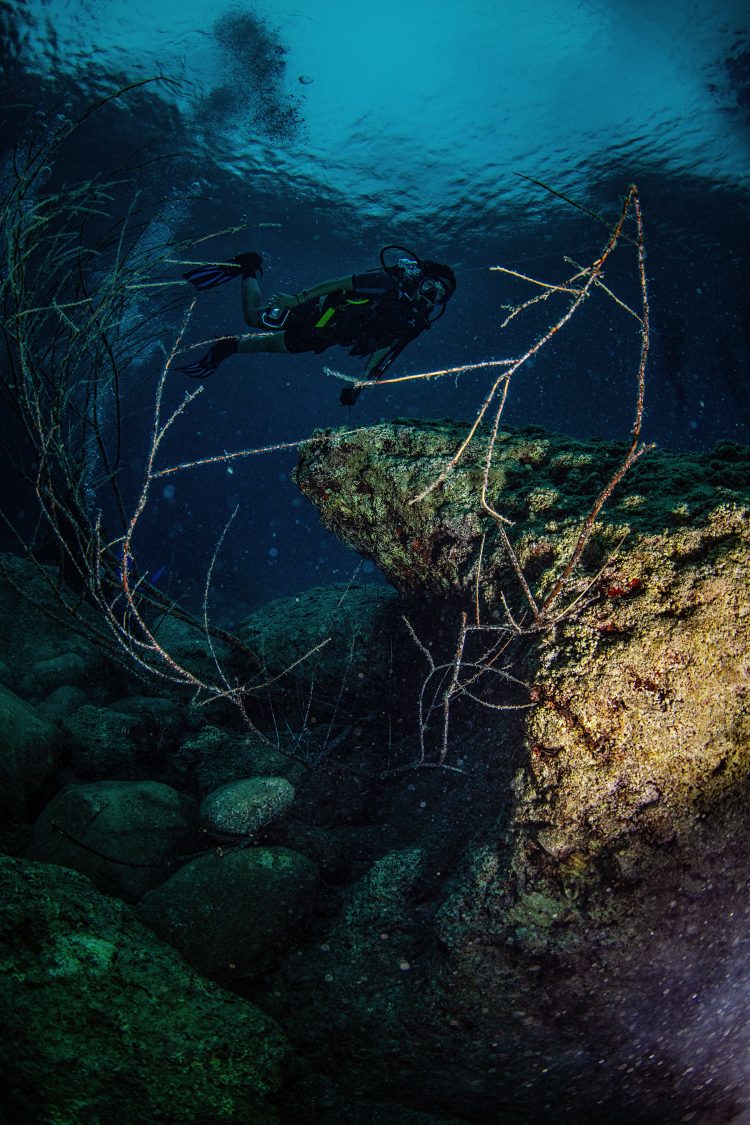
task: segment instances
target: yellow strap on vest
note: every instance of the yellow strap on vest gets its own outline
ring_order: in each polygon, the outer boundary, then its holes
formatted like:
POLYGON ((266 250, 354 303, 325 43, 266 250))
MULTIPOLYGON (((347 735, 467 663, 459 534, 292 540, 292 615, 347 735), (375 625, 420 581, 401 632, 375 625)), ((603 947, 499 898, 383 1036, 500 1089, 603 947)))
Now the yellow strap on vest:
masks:
POLYGON ((323 328, 333 316, 336 310, 333 306, 327 310, 323 314, 315 324, 313 328, 323 328))

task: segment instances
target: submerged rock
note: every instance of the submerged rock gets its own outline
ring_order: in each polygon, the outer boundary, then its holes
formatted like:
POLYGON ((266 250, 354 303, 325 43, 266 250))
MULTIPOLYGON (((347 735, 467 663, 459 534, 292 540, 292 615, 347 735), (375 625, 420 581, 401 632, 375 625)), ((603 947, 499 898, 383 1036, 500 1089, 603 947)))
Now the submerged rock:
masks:
POLYGON ((200 796, 204 796, 231 782, 257 775, 277 774, 290 767, 290 761, 276 750, 270 740, 259 734, 240 733, 211 724, 207 724, 196 732, 192 732, 181 744, 178 749, 171 752, 165 764, 166 780, 177 788, 197 792, 200 796))
POLYGON ((77 776, 88 779, 131 779, 138 775, 138 759, 134 736, 139 721, 134 715, 87 703, 73 714, 63 718, 62 725, 70 747, 70 757, 72 768, 77 776))
POLYGON ((750 527, 744 514, 728 505, 715 510, 701 527, 644 538, 616 560, 598 599, 541 636, 529 662, 536 704, 527 723, 528 763, 516 786, 516 863, 527 869, 531 849, 538 878, 545 868, 556 884, 579 892, 587 881, 628 887, 644 879, 643 865, 658 847, 682 851, 687 870, 700 858, 692 854, 696 823, 728 805, 741 807, 750 777, 750 527))
POLYGON ((28 803, 51 775, 61 754, 59 734, 49 721, 32 706, 18 698, 9 690, 0 686, 0 816, 17 819, 26 815, 28 803))
POLYGON ((0 1004, 3 1026, 2 1045, 3 1105, 11 1120, 132 1125, 160 1121, 188 1125, 216 1122, 279 1125, 273 1103, 279 1090, 286 1045, 277 1025, 253 1005, 202 979, 169 947, 136 920, 128 907, 95 891, 85 877, 61 867, 0 858, 0 1004))
POLYGON ((35 662, 22 686, 22 691, 37 698, 62 687, 83 687, 90 677, 90 669, 79 652, 64 652, 56 656, 35 662))
POLYGON ((127 901, 135 901, 147 891, 163 882, 174 869, 181 854, 195 848, 196 838, 197 804, 193 799, 157 782, 145 781, 104 781, 67 786, 48 804, 35 824, 29 854, 32 859, 69 866, 89 877, 99 890, 115 894, 127 901))
POLYGON ((106 707, 96 706, 86 703, 71 713, 62 713, 61 721, 70 749, 70 764, 77 776, 88 779, 129 779, 154 776, 161 771, 172 750, 179 740, 186 713, 171 699, 133 696, 119 699, 106 707))
POLYGON ((192 623, 173 617, 163 616, 154 627, 154 634, 158 643, 165 649, 178 664, 200 678, 207 678, 211 682, 216 674, 216 661, 223 665, 227 662, 229 651, 226 645, 218 638, 209 638, 199 622, 192 623))
POLYGON ((54 689, 47 698, 38 704, 38 710, 50 721, 54 723, 61 723, 87 704, 87 698, 85 692, 80 688, 68 685, 64 685, 54 689))
POLYGON ((201 804, 199 813, 201 826, 211 837, 226 842, 250 839, 263 828, 284 816, 294 802, 295 792, 293 785, 283 777, 253 777, 234 781, 209 794, 201 804))
POLYGON ((174 945, 192 965, 213 978, 226 981, 255 975, 279 958, 294 941, 315 906, 318 875, 316 865, 303 855, 285 848, 247 847, 223 853, 219 850, 189 862, 158 888, 145 896, 139 905, 139 916, 162 937, 174 945))
MULTIPOLYGON (((480 504, 489 436, 480 429, 454 469, 422 499, 415 500, 436 482, 468 434, 469 425, 448 421, 397 421, 361 429, 317 433, 315 442, 301 446, 295 479, 302 492, 316 505, 326 526, 357 551, 375 561, 398 591, 475 604, 477 592, 490 613, 497 609, 499 591, 515 592, 517 584, 497 523, 480 504)), ((577 543, 582 521, 624 457, 625 445, 576 440, 535 427, 500 432, 487 482, 487 499, 503 517, 514 522, 508 532, 529 580, 544 593, 577 543)), ((593 575, 627 532, 629 546, 645 535, 674 534, 724 519, 721 514, 747 506, 750 451, 727 442, 708 454, 673 454, 653 450, 629 472, 602 514, 582 563, 593 575)))
POLYGON ((273 682, 275 708, 293 715, 293 726, 302 725, 306 718, 320 723, 335 712, 360 714, 372 707, 388 685, 391 637, 394 623, 403 611, 403 603, 388 586, 380 584, 360 584, 351 582, 311 588, 296 595, 272 601, 243 621, 237 631, 240 638, 258 654, 273 682))
POLYGON ((86 687, 88 695, 98 699, 116 679, 113 666, 102 658, 101 650, 86 637, 102 630, 92 609, 69 591, 65 595, 70 609, 64 609, 58 597, 59 577, 54 568, 43 567, 9 554, 0 554, 0 620, 3 624, 3 641, 6 652, 14 654, 8 684, 24 699, 39 702, 55 688, 66 685, 86 687))
MULTIPOLYGON (((359 1090, 389 1089, 396 1099, 493 1122, 500 1104, 518 1125, 589 1121, 735 1120, 744 1106, 743 1080, 735 1064, 747 1041, 747 1020, 736 987, 744 972, 740 946, 746 940, 750 766, 750 452, 728 444, 708 455, 648 454, 625 478, 595 525, 580 564, 545 623, 523 634, 511 633, 500 663, 466 648, 463 666, 453 665, 459 613, 452 646, 430 646, 425 659, 467 685, 444 760, 465 772, 410 783, 424 793, 421 831, 402 823, 403 846, 373 861, 368 873, 345 892, 344 909, 326 936, 326 968, 317 949, 284 962, 274 989, 295 995, 293 1035, 322 1062, 333 1056, 359 1090), (483 667, 507 669, 517 677, 513 696, 500 675, 480 706, 478 684, 483 667), (462 793, 463 823, 449 791, 462 793), (523 701, 523 713, 492 709, 523 701), (339 1046, 355 1036, 357 1049, 349 1054, 339 1046)), ((478 435, 466 458, 422 502, 410 502, 437 478, 467 432, 453 423, 401 423, 329 436, 301 451, 297 481, 341 539, 375 560, 398 589, 425 597, 442 614, 447 601, 491 626, 506 620, 501 590, 528 625, 531 615, 495 523, 479 503, 487 436, 478 435)), ((539 605, 550 592, 578 541, 586 515, 623 457, 624 447, 569 439, 530 428, 502 435, 487 492, 496 510, 516 521, 508 533, 539 605)))

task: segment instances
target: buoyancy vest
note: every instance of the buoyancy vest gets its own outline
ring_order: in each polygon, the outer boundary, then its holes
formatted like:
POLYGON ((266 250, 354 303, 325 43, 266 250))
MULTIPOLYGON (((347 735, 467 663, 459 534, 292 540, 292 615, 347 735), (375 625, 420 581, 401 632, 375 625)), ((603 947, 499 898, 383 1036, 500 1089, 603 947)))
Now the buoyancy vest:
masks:
POLYGON ((352 291, 340 291, 327 295, 319 306, 319 316, 313 328, 332 337, 338 345, 348 347, 350 356, 362 356, 394 344, 403 346, 429 326, 429 321, 410 298, 395 287, 383 293, 368 293, 352 291))

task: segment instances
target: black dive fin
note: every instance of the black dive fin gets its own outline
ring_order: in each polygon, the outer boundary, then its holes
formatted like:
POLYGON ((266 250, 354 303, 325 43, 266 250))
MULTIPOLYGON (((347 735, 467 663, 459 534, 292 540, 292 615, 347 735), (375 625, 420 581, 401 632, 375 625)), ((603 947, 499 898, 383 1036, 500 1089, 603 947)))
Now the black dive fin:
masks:
POLYGON ((183 274, 183 278, 200 291, 211 289, 235 279, 241 275, 241 267, 237 264, 208 264, 191 270, 183 274))
POLYGON ((175 368, 179 371, 195 379, 205 379, 213 375, 221 363, 228 357, 237 353, 238 349, 238 337, 223 337, 216 341, 202 357, 193 363, 175 368))
POLYGON ((245 278, 262 276, 262 258, 256 252, 246 252, 237 255, 227 263, 221 264, 207 264, 193 269, 183 274, 183 278, 200 291, 211 289, 241 276, 245 278))

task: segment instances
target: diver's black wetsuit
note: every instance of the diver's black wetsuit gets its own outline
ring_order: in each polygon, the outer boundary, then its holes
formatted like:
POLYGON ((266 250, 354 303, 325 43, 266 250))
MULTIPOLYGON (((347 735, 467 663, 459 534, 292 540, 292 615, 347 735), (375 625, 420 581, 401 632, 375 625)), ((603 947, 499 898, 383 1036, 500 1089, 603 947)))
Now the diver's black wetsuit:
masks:
MULTIPOLYGON (((240 352, 320 353, 333 346, 345 347, 351 356, 368 356, 365 379, 379 379, 405 347, 441 316, 457 285, 451 267, 420 259, 395 244, 381 250, 381 267, 348 278, 316 286, 325 295, 302 301, 299 296, 279 295, 284 300, 280 308, 261 314, 252 302, 245 311, 246 322, 254 327, 275 328, 257 337, 220 337, 199 359, 177 368, 191 378, 204 379, 212 375, 225 359, 240 352), (409 256, 390 267, 383 258, 388 251, 402 251, 409 256), (345 288, 328 293, 329 287, 344 283, 345 288)), ((257 279, 262 272, 262 260, 255 251, 237 255, 228 262, 201 265, 182 275, 198 291, 212 289, 236 277, 257 279)), ((343 388, 340 401, 345 405, 353 405, 362 385, 343 388)), ((252 296, 260 300, 260 292, 256 285, 252 296)))
POLYGON ((377 269, 352 277, 352 290, 335 292, 290 309, 284 329, 284 340, 287 350, 292 353, 313 351, 318 354, 332 346, 348 347, 350 355, 363 356, 386 347, 392 347, 399 352, 429 326, 429 320, 414 300, 409 297, 395 278, 383 270, 377 269))

